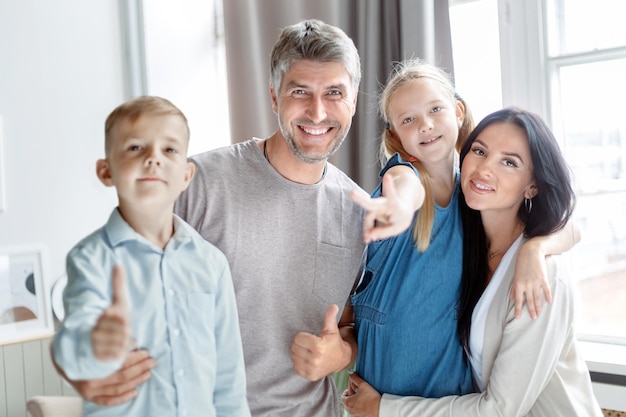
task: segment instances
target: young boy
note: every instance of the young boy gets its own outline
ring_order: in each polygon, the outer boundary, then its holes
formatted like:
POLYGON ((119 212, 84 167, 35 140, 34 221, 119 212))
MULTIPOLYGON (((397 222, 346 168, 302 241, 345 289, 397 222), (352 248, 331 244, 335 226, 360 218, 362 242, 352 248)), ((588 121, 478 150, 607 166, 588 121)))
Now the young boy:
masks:
POLYGON ((169 101, 158 97, 139 97, 122 104, 111 113, 105 123, 105 159, 98 160, 96 166, 97 176, 104 185, 116 187, 119 204, 113 211, 106 225, 85 238, 70 251, 67 257, 68 283, 64 293, 65 319, 53 342, 56 362, 70 379, 80 380, 105 377, 120 368, 128 351, 136 347, 148 349, 157 364, 149 381, 142 385, 134 401, 107 408, 85 401, 84 416, 250 416, 246 395, 245 371, 234 291, 228 264, 224 255, 173 213, 174 202, 187 187, 195 172, 195 165, 186 159, 190 130, 184 114, 169 101))

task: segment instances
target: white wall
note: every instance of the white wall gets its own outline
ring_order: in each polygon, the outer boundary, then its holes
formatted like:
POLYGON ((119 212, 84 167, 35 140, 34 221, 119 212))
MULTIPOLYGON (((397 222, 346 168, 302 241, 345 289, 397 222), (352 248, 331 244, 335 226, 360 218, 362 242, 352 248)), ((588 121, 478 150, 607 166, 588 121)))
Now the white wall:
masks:
POLYGON ((95 175, 95 161, 103 155, 103 125, 107 114, 124 99, 122 50, 117 2, 112 0, 19 0, 0 0, 0 115, 3 119, 5 196, 6 210, 0 214, 0 246, 26 245, 40 242, 48 247, 48 279, 50 283, 64 273, 64 258, 69 249, 82 237, 105 222, 109 212, 115 206, 115 193, 100 184, 95 175))
MULTIPOLYGON (((0 247, 42 244, 47 248, 48 265, 45 278, 50 284, 64 273, 65 254, 81 238, 104 223, 116 202, 114 192, 100 184, 95 175, 95 161, 103 155, 103 127, 105 118, 112 109, 124 100, 122 49, 117 0, 0 0, 0 116, 2 120, 4 191, 6 210, 0 213, 0 247)), ((34 366, 47 360, 47 341, 0 346, 0 400, 0 415, 10 417, 25 416, 24 398, 31 395, 68 393, 49 366, 34 366), (34 385, 25 383, 28 379, 40 382, 34 385), (32 346, 38 347, 34 355, 32 346)))

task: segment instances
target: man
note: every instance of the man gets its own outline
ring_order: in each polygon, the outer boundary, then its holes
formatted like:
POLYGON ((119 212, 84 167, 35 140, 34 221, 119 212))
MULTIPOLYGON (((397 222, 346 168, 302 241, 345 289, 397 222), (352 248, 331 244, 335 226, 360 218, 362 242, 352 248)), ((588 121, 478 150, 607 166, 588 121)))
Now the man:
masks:
MULTIPOLYGON (((356 357, 347 341, 352 337, 351 318, 337 322, 338 313, 348 298, 358 272, 365 244, 362 238, 363 211, 350 197, 350 192, 361 188, 326 160, 340 147, 350 127, 356 104, 360 77, 360 60, 354 44, 340 29, 315 20, 307 20, 285 28, 272 51, 270 90, 273 108, 278 117, 279 129, 267 140, 256 139, 192 157, 197 173, 188 190, 178 201, 176 211, 208 240, 224 252, 229 261, 235 286, 245 357, 249 403, 253 416, 327 417, 340 415, 339 400, 331 374, 346 368, 356 357)), ((134 389, 149 377, 148 369, 155 364, 144 350, 130 354, 124 370, 105 380, 72 382, 85 399, 106 405, 118 404, 142 393, 134 389)))
POLYGON ((339 400, 330 374, 345 368, 354 360, 351 348, 340 336, 349 337, 352 328, 342 321, 337 325, 338 306, 343 307, 353 286, 364 250, 361 208, 350 199, 349 192, 360 188, 327 160, 340 146, 350 127, 356 104, 360 74, 359 56, 354 44, 341 30, 318 21, 310 20, 285 28, 271 53, 270 88, 273 110, 278 116, 279 129, 267 140, 255 139, 191 158, 197 165, 197 178, 177 203, 177 213, 198 230, 202 236, 222 250, 229 260, 235 285, 245 357, 249 402, 253 416, 339 416, 339 400))

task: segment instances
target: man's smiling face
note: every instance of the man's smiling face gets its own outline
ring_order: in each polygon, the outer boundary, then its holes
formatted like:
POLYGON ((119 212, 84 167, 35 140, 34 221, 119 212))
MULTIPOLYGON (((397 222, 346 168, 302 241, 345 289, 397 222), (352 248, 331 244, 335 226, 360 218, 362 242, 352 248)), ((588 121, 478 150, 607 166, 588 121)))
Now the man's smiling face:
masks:
POLYGON ((299 159, 308 163, 318 163, 326 160, 337 151, 349 131, 356 106, 357 92, 353 90, 351 78, 342 64, 337 62, 318 62, 303 60, 294 63, 284 75, 278 94, 271 88, 273 111, 278 114, 280 131, 293 154, 299 159))

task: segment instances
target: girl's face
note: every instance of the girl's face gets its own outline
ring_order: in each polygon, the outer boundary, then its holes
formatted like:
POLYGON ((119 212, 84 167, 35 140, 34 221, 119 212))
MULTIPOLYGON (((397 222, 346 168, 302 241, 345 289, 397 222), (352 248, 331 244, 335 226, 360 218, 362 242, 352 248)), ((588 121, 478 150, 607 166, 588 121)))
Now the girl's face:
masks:
POLYGON ((510 211, 515 217, 524 198, 533 198, 537 193, 533 177, 533 169, 530 151, 526 134, 520 127, 507 122, 496 122, 486 127, 477 137, 463 161, 461 169, 461 185, 468 206, 483 213, 487 211, 510 211))
POLYGON ((398 89, 390 98, 387 111, 392 131, 399 139, 405 151, 419 160, 426 166, 444 162, 449 163, 454 153, 454 149, 458 136, 458 132, 463 120, 463 111, 456 101, 450 99, 434 81, 428 78, 419 78, 398 89))

